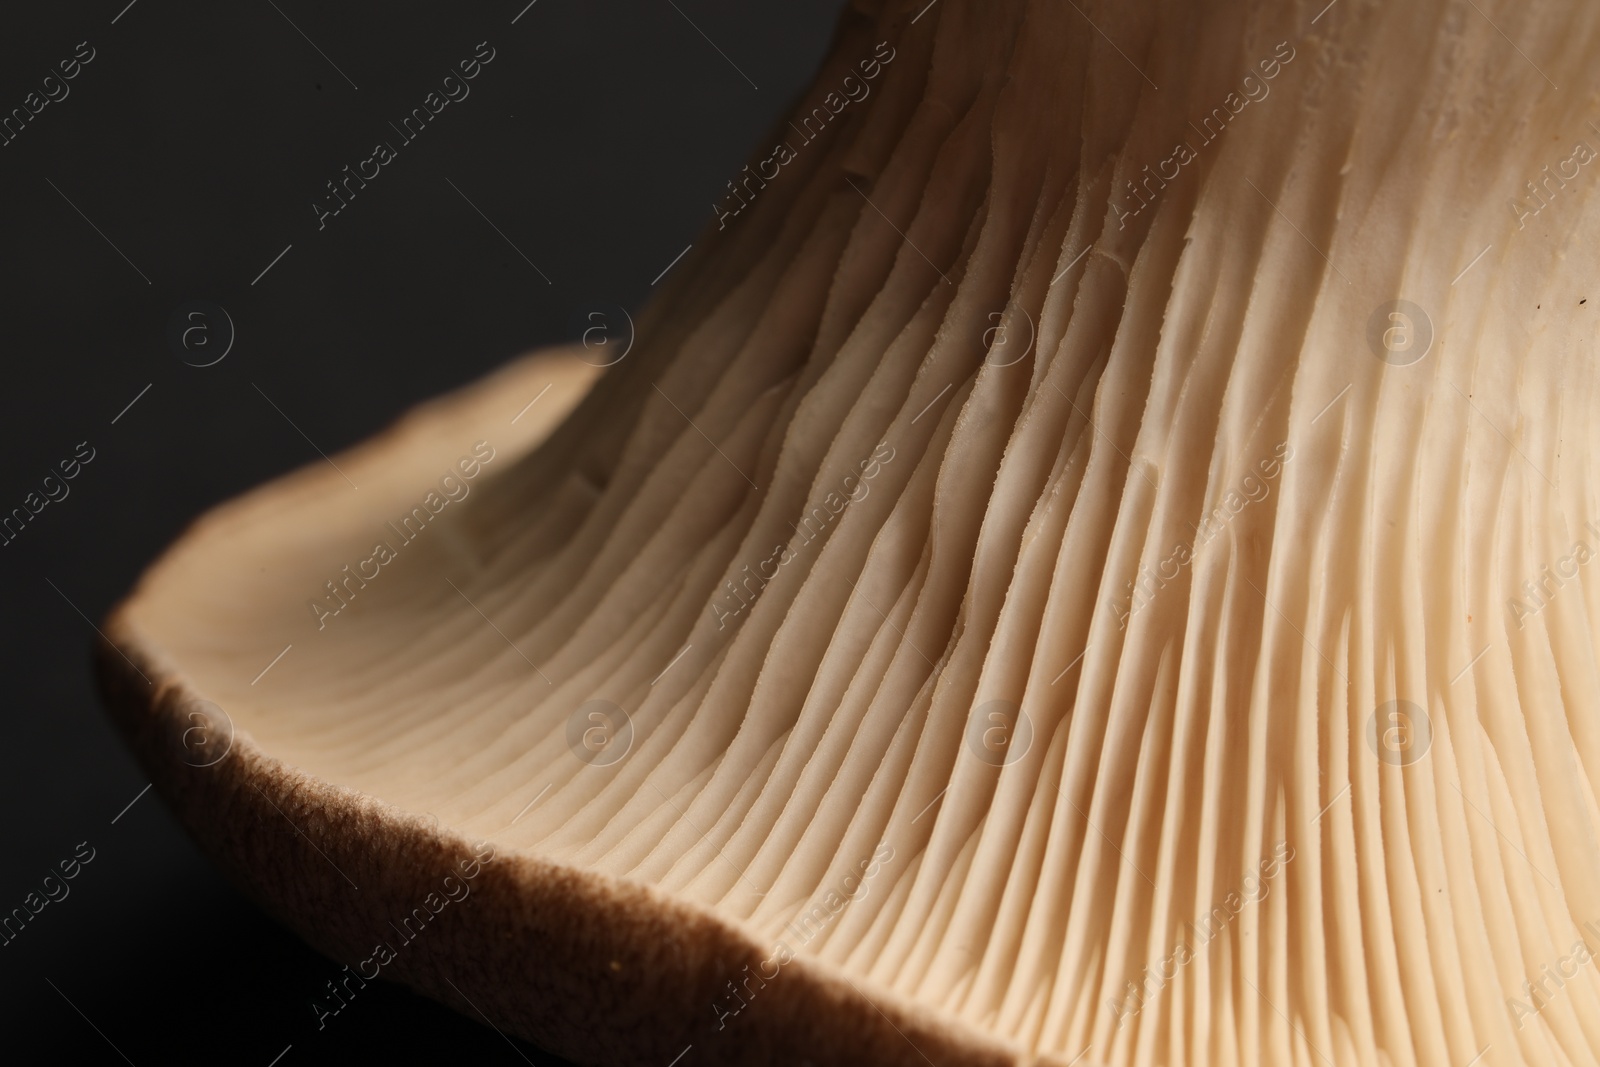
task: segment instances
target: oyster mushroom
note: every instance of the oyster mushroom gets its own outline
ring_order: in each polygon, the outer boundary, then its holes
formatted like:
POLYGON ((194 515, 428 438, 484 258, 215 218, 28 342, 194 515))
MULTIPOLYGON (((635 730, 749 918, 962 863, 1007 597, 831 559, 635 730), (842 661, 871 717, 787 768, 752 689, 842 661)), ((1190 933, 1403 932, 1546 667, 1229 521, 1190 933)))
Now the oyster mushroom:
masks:
POLYGON ((1486 0, 1330 4, 921 1, 855 5, 812 89, 716 207, 715 224, 642 317, 630 355, 599 375, 581 348, 541 354, 412 414, 378 439, 216 509, 168 552, 109 621, 98 661, 108 701, 159 789, 214 858, 286 923, 364 976, 396 979, 585 1063, 1591 1064, 1600 1054, 1600 877, 1595 554, 1600 547, 1592 338, 1599 7, 1486 0))

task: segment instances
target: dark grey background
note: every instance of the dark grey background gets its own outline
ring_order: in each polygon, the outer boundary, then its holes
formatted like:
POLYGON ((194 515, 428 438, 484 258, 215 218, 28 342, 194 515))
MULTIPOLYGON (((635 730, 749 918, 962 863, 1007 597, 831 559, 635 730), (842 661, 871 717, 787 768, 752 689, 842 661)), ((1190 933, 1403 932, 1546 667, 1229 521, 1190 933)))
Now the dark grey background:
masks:
POLYGON ((389 984, 372 984, 320 1033, 308 1003, 338 970, 234 893, 198 854, 153 793, 118 815, 147 783, 102 715, 87 669, 92 626, 183 526, 210 505, 317 456, 369 436, 411 403, 473 378, 521 351, 575 336, 569 322, 585 299, 638 306, 658 273, 713 220, 711 204, 818 66, 842 3, 820 0, 761 6, 716 0, 540 0, 508 0, 476 4, 136 1, 10 6, 0 30, 0 113, 10 112, 86 39, 98 54, 0 155, 0 337, 0 513, 17 506, 83 440, 97 456, 0 554, 1 664, 10 695, 0 742, 0 912, 10 912, 82 840, 97 850, 62 902, 50 904, 0 955, 0 1057, 47 1049, 60 1063, 267 1064, 292 1044, 280 1064, 555 1060, 389 984), (498 54, 455 102, 320 233, 311 204, 346 163, 353 165, 483 40, 498 54), (196 298, 225 306, 238 332, 227 359, 204 370, 183 365, 165 342, 169 316, 196 298), (521 252, 513 249, 448 183, 453 181, 521 252), (294 247, 253 286, 251 281, 289 244, 294 247))

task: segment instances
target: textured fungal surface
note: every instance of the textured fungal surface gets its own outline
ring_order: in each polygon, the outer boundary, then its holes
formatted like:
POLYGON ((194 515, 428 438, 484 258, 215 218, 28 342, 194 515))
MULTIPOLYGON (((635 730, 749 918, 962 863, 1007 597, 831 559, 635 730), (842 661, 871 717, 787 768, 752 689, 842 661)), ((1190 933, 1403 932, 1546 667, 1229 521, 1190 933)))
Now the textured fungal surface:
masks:
MULTIPOLYGON (((942 0, 851 12, 813 88, 729 188, 709 231, 640 318, 631 350, 601 373, 593 349, 538 358, 411 418, 381 440, 218 511, 162 561, 120 612, 112 635, 227 714, 243 742, 299 773, 514 855, 630 885, 726 923, 760 949, 707 987, 691 1054, 736 1061, 769 1009, 820 974, 891 1014, 958 1034, 945 1062, 978 1062, 982 1048, 1056 1064, 1581 1064, 1600 1058, 1600 808, 1597 366, 1600 7, 1486 0, 1309 3, 942 0)), ((640 1029, 677 1025, 639 1002, 640 1029)), ((804 1044, 762 1052, 773 1061, 806 1059, 804 1044)))

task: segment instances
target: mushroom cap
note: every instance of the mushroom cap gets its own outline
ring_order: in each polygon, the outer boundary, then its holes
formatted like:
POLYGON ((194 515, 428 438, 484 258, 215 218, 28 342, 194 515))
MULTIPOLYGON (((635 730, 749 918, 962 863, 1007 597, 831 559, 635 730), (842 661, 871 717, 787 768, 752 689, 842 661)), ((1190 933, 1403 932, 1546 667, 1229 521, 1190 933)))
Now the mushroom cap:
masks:
POLYGON ((240 886, 322 950, 587 1063, 695 1063, 1564 1063, 1600 1058, 1600 803, 1600 719, 1596 375, 1587 288, 1599 275, 1591 97, 1576 89, 1600 71, 1600 7, 1487 0, 1299 7, 1240 0, 1143 3, 945 0, 853 10, 809 94, 717 209, 717 221, 616 350, 581 345, 533 356, 408 416, 380 438, 217 508, 182 537, 108 621, 97 661, 110 706, 162 795, 240 886))

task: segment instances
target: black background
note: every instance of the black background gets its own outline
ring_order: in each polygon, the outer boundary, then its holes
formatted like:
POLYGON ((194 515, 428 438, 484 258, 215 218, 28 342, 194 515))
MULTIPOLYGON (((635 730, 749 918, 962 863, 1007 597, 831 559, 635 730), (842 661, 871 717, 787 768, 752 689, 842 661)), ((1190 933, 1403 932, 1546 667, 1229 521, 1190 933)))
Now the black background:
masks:
POLYGON ((99 0, 6 9, 0 35, 0 113, 9 113, 85 40, 97 55, 0 155, 0 353, 0 513, 19 505, 84 440, 96 457, 0 554, 7 712, 0 740, 0 912, 9 912, 84 840, 97 857, 0 955, 4 1057, 90 1064, 240 1063, 294 1067, 309 1063, 558 1061, 393 985, 376 982, 320 1032, 308 1003, 338 970, 239 897, 199 855, 153 793, 121 812, 147 784, 100 710, 87 667, 93 625, 186 523, 215 502, 372 434, 412 403, 469 380, 528 348, 574 338, 573 315, 590 299, 637 307, 657 276, 712 220, 712 202, 817 69, 842 3, 824 0, 758 6, 720 0, 509 0, 478 4, 230 2, 99 0), (320 232, 312 204, 346 163, 353 167, 482 40, 497 51, 462 101, 451 104, 320 232), (191 299, 224 306, 238 333, 228 357, 204 370, 185 365, 166 342, 169 317, 191 299))

